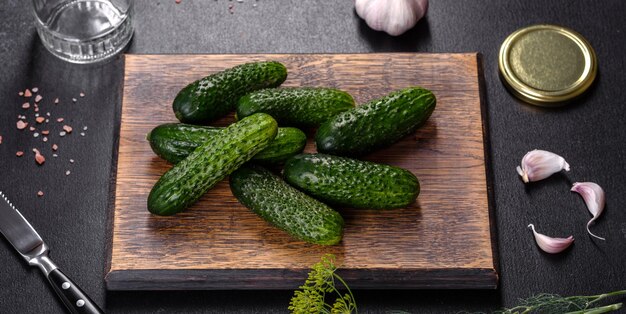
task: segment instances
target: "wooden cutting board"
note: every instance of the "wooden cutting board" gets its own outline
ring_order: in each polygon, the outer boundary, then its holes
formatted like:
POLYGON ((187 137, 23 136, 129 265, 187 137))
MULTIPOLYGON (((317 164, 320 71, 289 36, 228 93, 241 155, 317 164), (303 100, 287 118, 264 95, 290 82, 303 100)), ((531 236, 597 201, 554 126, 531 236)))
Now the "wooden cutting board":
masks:
MULTIPOLYGON (((478 54, 444 54, 377 54, 130 55, 125 56, 125 77, 115 191, 110 262, 106 282, 109 290, 218 289, 292 289, 303 283, 310 266, 327 253, 335 254, 341 274, 352 288, 496 288, 498 277, 495 270, 486 174, 480 92, 481 69, 478 54), (283 86, 329 86, 348 91, 359 104, 380 97, 394 90, 416 85, 431 89, 437 97, 437 108, 427 123, 414 134, 388 148, 367 156, 367 160, 403 167, 413 172, 421 181, 421 193, 416 203, 405 209, 383 211, 339 209, 346 222, 344 238, 340 245, 328 247, 314 245, 295 240, 262 220, 237 202, 230 192, 227 179, 221 182, 188 210, 172 217, 157 217, 147 211, 146 200, 152 186, 170 165, 153 154, 144 136, 159 123, 176 122, 171 104, 178 91, 189 83, 212 73, 243 63, 257 60, 277 60, 287 65, 289 76, 283 86)), ((231 115, 215 124, 226 125, 234 120, 231 115)), ((310 139, 305 151, 315 152, 314 144, 310 139)))

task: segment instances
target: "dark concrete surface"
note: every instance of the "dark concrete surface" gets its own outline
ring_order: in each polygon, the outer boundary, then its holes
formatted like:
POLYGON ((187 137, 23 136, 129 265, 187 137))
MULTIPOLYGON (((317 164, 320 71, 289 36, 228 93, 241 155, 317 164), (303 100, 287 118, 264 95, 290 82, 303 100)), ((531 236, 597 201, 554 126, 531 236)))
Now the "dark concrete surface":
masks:
MULTIPOLYGON (((431 1, 427 16, 410 32, 396 38, 371 30, 355 14, 352 1, 275 0, 215 1, 135 1, 135 35, 127 53, 263 53, 416 52, 481 52, 483 57, 490 151, 488 168, 492 173, 501 285, 495 291, 354 291, 361 313, 382 313, 398 309, 415 313, 455 313, 461 311, 489 311, 515 305, 519 299, 541 292, 564 294, 593 294, 626 288, 626 124, 625 59, 626 43, 625 2, 621 0, 431 1), (579 31, 591 42, 599 58, 599 74, 595 84, 584 96, 561 109, 542 109, 519 103, 505 89, 498 78, 497 55, 500 44, 515 29, 537 23, 559 24, 579 31), (572 171, 525 187, 514 170, 525 153, 537 147, 559 153, 572 165, 572 171), (607 210, 592 228, 608 240, 604 242, 587 237, 584 224, 590 217, 580 197, 568 191, 572 181, 596 181, 607 193, 607 210), (572 235, 577 239, 571 249, 561 255, 548 255, 538 250, 526 225, 533 222, 541 232, 556 236, 572 235), (228 4, 234 4, 234 14, 229 13, 228 4)), ((120 109, 123 62, 119 59, 101 66, 74 66, 56 59, 41 46, 33 25, 29 1, 7 0, 0 6, 0 104, 0 186, 50 245, 53 259, 109 313, 285 313, 292 291, 106 292, 103 279, 106 266, 111 168, 120 109), (75 133, 61 141, 57 159, 49 157, 44 167, 35 166, 30 147, 50 147, 25 132, 15 130, 16 116, 22 112, 18 90, 37 85, 45 97, 60 97, 63 104, 49 109, 54 117, 64 117, 75 126, 89 126, 84 138, 75 133), (87 95, 74 104, 69 100, 83 90, 87 95), (25 150, 25 157, 15 158, 15 150, 25 150), (35 195, 40 189, 46 192, 41 199, 35 195)), ((64 308, 37 269, 30 269, 4 238, 0 242, 0 313, 64 313, 64 308)))

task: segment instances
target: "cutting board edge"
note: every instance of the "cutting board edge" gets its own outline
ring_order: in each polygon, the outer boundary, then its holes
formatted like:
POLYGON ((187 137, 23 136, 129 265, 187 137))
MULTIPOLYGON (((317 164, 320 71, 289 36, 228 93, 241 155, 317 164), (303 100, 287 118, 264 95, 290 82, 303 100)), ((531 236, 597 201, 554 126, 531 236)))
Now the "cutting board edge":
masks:
POLYGON ((476 56, 477 78, 481 116, 481 124, 483 143, 483 157, 485 172, 485 185, 487 193, 487 205, 491 251, 491 263, 497 275, 501 272, 498 247, 497 226, 496 207, 494 186, 495 176, 493 169, 490 165, 492 164, 492 157, 491 136, 489 124, 489 114, 486 90, 484 59, 483 53, 478 52, 476 56))
POLYGON ((115 219, 117 196, 117 187, 119 152, 121 136, 122 114, 123 105, 124 101, 126 76, 126 56, 125 54, 121 60, 124 71, 122 78, 119 99, 115 109, 115 117, 113 135, 113 145, 111 153, 111 163, 110 168, 107 204, 106 227, 105 261, 104 266, 105 273, 109 273, 112 269, 114 240, 115 219))
MULTIPOLYGON (((310 269, 230 269, 176 270, 147 269, 143 270, 118 270, 108 272, 105 277, 106 289, 112 291, 189 290, 277 290, 286 289, 293 290, 303 284, 310 269)), ((336 272, 349 284, 351 289, 498 289, 499 275, 494 268, 438 268, 436 269, 404 269, 400 270, 388 269, 356 269, 350 270, 340 269, 336 272)))
POLYGON ((128 53, 123 55, 124 59, 129 58, 152 56, 170 56, 174 57, 197 56, 242 56, 240 55, 249 56, 273 55, 278 56, 301 55, 337 56, 344 55, 406 55, 431 56, 448 55, 471 56, 477 56, 482 54, 476 51, 476 52, 471 51, 469 52, 457 52, 445 53, 423 52, 367 52, 345 53, 207 53, 187 54, 165 53, 160 54, 156 53, 138 54, 133 53, 128 55, 128 53))

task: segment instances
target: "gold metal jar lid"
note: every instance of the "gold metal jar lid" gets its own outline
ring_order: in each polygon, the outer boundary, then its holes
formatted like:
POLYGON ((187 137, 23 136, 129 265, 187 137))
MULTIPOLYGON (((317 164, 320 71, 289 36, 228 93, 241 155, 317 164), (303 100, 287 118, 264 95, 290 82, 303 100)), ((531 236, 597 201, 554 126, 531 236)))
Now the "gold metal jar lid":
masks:
POLYGON ((596 77, 597 65, 595 52, 587 40, 580 34, 564 27, 552 25, 535 25, 515 31, 502 44, 499 55, 499 68, 502 79, 517 97, 529 103, 541 106, 558 106, 583 93, 592 83, 596 77))

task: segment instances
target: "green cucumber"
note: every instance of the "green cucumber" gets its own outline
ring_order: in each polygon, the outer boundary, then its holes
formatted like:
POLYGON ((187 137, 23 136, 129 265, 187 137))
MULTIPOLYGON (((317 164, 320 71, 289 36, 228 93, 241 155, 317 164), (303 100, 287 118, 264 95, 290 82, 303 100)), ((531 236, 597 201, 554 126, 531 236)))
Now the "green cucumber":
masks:
MULTIPOLYGON (((199 126, 180 123, 169 123, 160 125, 156 127, 148 133, 147 138, 153 151, 162 158, 174 164, 181 161, 194 151, 197 147, 218 134, 224 128, 205 126, 199 126)), ((290 157, 299 153, 303 150, 306 143, 306 135, 301 130, 294 128, 278 128, 277 135, 270 145, 253 157, 252 160, 269 165, 275 165, 280 164, 290 157)))
POLYGON ((160 178, 150 192, 147 203, 148 210, 152 213, 158 215, 172 215, 182 211, 196 201, 216 184, 268 146, 275 137, 277 132, 277 122, 270 116, 266 114, 258 114, 246 118, 223 129, 216 135, 197 148, 187 158, 175 165, 160 178))
POLYGON ((146 138, 149 142, 154 153, 167 161, 175 164, 181 161, 193 152, 199 146, 211 138, 216 136, 223 128, 207 126, 201 126, 179 123, 168 123, 157 126, 147 134, 146 138))
POLYGON ((344 222, 341 215, 326 205, 312 198, 292 187, 271 172, 259 166, 251 165, 245 165, 231 174, 230 179, 231 191, 238 201, 265 220, 296 238, 311 243, 323 245, 333 245, 339 243, 342 237, 344 222))
POLYGON ((318 152, 346 156, 357 156, 366 154, 378 149, 392 144, 412 133, 428 119, 436 107, 436 98, 431 91, 418 87, 412 87, 397 91, 386 96, 337 115, 320 126, 315 137, 318 152))
POLYGON ((291 158, 286 162, 283 172, 283 176, 287 182, 314 197, 327 203, 356 208, 381 209, 389 209, 406 207, 415 201, 420 191, 418 179, 410 171, 397 167, 343 157, 321 154, 301 154, 291 158))
POLYGON ((234 109, 239 98, 252 91, 270 87, 276 87, 286 80, 287 72, 285 66, 278 62, 270 61, 266 62, 256 62, 243 64, 208 76, 190 84, 180 91, 173 102, 173 109, 177 118, 182 122, 196 124, 206 124, 222 117, 234 109))
POLYGON ((239 99, 237 106, 237 116, 240 118, 256 113, 261 112, 269 114, 276 119, 279 125, 299 126, 310 127, 316 127, 336 115, 347 110, 354 108, 355 103, 351 95, 343 91, 329 88, 322 88, 304 87, 299 88, 266 89, 250 93, 239 99))
POLYGON ((275 139, 271 142, 269 146, 257 154, 251 159, 254 161, 266 165, 276 165, 281 164, 291 157, 302 152, 306 144, 307 138, 304 132, 296 128, 288 127, 278 128, 278 133, 275 139))

